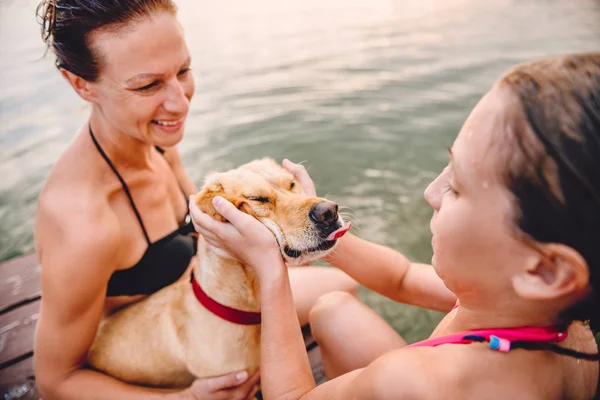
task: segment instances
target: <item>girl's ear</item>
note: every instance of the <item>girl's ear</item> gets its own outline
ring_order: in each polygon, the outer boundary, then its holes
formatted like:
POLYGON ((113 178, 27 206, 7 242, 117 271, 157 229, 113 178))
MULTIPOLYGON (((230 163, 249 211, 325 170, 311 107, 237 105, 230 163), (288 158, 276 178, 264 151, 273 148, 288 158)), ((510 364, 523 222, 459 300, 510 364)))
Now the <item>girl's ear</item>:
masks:
POLYGON ((552 243, 539 246, 543 256, 513 277, 512 281, 513 289, 521 298, 535 300, 546 300, 557 299, 575 295, 583 295, 589 287, 589 271, 585 259, 574 249, 566 245, 552 243))

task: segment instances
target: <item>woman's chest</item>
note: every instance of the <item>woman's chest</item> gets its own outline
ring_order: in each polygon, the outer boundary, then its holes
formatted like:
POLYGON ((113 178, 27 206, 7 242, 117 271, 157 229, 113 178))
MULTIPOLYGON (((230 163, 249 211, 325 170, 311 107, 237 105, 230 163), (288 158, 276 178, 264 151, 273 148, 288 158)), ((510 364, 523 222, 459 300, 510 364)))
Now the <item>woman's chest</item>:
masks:
POLYGON ((131 267, 141 259, 151 244, 156 242, 178 229, 184 221, 187 213, 187 199, 170 171, 158 171, 130 174, 126 187, 114 187, 109 197, 110 205, 119 222, 121 241, 118 270, 131 267))

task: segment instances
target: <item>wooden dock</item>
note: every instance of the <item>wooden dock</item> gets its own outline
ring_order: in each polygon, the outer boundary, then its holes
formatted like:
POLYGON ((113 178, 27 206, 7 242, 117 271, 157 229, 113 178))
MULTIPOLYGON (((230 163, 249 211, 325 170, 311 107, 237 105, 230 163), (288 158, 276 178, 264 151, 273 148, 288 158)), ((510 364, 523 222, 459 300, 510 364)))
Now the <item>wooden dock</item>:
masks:
POLYGON ((35 255, 30 255, 13 259, 0 265, 0 394, 2 399, 33 399, 37 398, 33 384, 33 344, 35 328, 39 314, 40 300, 40 269, 35 255))
MULTIPOLYGON (((28 400, 39 399, 34 384, 33 357, 33 348, 34 334, 39 314, 41 294, 40 268, 35 255, 30 255, 12 259, 0 265, 0 399, 9 400, 28 400)), ((325 380, 323 372, 320 351, 307 326, 303 330, 306 345, 314 376, 318 384, 325 380)))

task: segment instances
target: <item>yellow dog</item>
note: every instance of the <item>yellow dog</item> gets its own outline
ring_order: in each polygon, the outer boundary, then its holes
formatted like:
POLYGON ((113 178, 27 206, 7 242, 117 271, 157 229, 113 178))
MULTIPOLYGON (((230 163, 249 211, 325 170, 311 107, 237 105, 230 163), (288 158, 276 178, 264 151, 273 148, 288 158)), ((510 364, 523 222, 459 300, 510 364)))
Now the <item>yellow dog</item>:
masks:
MULTIPOLYGON (((152 386, 176 388, 188 386, 197 378, 214 376, 245 369, 251 374, 259 367, 260 341, 260 303, 258 281, 251 269, 210 246, 200 237, 198 243, 199 262, 194 269, 191 282, 177 282, 109 317, 101 324, 88 356, 88 361, 92 367, 127 382, 152 386)), ((214 196, 225 197, 244 212, 253 216, 265 225, 276 237, 282 256, 289 265, 298 265, 318 259, 334 248, 337 239, 351 228, 338 214, 336 204, 322 198, 306 196, 292 175, 271 159, 261 159, 223 173, 215 173, 208 175, 202 189, 196 196, 196 201, 202 211, 220 220, 224 219, 213 209, 211 201, 214 196)))

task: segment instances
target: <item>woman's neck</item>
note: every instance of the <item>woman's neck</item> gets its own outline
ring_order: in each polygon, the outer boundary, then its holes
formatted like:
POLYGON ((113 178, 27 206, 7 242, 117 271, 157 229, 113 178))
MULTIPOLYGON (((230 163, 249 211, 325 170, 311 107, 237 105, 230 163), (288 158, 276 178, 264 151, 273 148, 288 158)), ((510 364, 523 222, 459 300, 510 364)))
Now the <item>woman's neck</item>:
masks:
POLYGON ((94 109, 89 120, 89 126, 86 130, 91 129, 95 138, 112 163, 136 169, 148 169, 151 164, 153 146, 116 129, 106 119, 100 110, 94 109))

